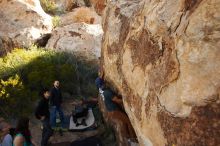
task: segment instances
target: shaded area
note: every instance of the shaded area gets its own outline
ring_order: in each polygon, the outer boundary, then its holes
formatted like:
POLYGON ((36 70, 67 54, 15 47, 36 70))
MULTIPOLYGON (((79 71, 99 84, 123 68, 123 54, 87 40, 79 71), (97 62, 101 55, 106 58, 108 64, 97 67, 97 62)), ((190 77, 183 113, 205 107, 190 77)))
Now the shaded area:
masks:
POLYGON ((77 98, 95 96, 96 94, 96 88, 93 82, 97 75, 97 68, 95 64, 88 64, 82 60, 79 60, 71 54, 66 53, 62 53, 50 51, 45 51, 42 49, 33 48, 30 50, 26 50, 18 49, 13 51, 3 58, 0 59, 0 79, 2 80, 0 84, 0 92, 1 90, 0 99, 0 115, 7 118, 12 117, 17 117, 20 115, 26 115, 30 114, 33 110, 33 105, 39 97, 38 93, 41 89, 46 87, 49 88, 51 87, 54 80, 60 80, 61 84, 61 88, 63 93, 64 98, 69 98, 73 97, 77 98))
MULTIPOLYGON (((95 136, 95 137, 99 138, 104 146, 116 146, 116 139, 114 135, 114 131, 107 125, 103 122, 103 120, 101 112, 98 107, 99 106, 95 106, 94 108, 93 106, 93 111, 96 121, 96 128, 91 128, 85 131, 79 132, 64 132, 62 137, 57 130, 54 134, 50 139, 49 142, 50 142, 52 146, 62 144, 60 143, 67 145, 76 140, 81 140, 86 138, 95 136)), ((40 121, 35 118, 34 117, 31 121, 31 131, 33 139, 38 144, 40 144, 41 136, 40 121)), ((73 109, 73 105, 71 104, 69 104, 76 100, 74 98, 72 99, 68 99, 64 100, 63 106, 63 110, 65 114, 66 118, 65 121, 68 126, 69 121, 68 121, 73 109)))

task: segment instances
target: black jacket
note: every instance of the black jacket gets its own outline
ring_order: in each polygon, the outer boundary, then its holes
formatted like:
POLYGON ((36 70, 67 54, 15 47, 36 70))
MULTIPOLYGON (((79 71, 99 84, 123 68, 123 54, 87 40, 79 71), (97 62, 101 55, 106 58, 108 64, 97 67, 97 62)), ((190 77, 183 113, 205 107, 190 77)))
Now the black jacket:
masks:
POLYGON ((52 106, 58 106, 59 107, 61 105, 62 101, 62 95, 60 89, 58 89, 54 87, 51 89, 51 96, 50 101, 52 106))
POLYGON ((36 118, 40 119, 42 116, 45 116, 45 118, 49 118, 50 117, 49 108, 49 100, 44 98, 42 98, 38 104, 37 108, 36 109, 35 114, 36 118))

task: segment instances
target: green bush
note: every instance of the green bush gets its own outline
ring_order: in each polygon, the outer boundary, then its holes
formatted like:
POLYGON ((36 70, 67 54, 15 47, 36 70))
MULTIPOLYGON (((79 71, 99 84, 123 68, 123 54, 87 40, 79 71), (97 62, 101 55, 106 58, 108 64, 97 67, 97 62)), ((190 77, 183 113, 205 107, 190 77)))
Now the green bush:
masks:
POLYGON ((59 16, 55 16, 52 18, 52 22, 53 28, 55 28, 59 26, 60 26, 61 22, 61 20, 59 16))
POLYGON ((95 78, 97 75, 97 69, 92 65, 80 62, 70 54, 51 51, 47 51, 42 48, 38 48, 33 46, 29 49, 16 49, 14 50, 6 56, 0 59, 0 77, 1 81, 0 86, 0 116, 16 116, 26 114, 33 112, 33 104, 39 97, 38 93, 42 88, 47 87, 47 88, 52 87, 53 80, 59 80, 61 83, 62 92, 74 96, 96 96, 96 89, 94 83, 95 78))
POLYGON ((6 80, 1 80, 0 85, 0 110, 1 116, 8 117, 19 115, 25 115, 29 114, 30 108, 31 110, 31 105, 33 98, 32 98, 30 90, 26 89, 23 84, 18 74, 15 75, 10 77, 6 80))
POLYGON ((57 10, 58 12, 58 8, 55 3, 56 2, 54 2, 50 0, 40 0, 41 5, 45 12, 50 14, 54 14, 52 15, 56 14, 57 10))

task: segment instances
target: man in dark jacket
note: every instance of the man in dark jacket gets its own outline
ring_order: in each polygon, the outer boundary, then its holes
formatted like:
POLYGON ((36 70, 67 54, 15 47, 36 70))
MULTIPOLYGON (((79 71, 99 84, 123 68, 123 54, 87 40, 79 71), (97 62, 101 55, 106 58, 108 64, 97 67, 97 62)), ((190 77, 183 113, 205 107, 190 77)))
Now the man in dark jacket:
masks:
POLYGON ((51 109, 51 124, 52 128, 55 128, 56 126, 56 114, 58 111, 61 122, 62 129, 64 129, 64 114, 61 108, 62 100, 62 95, 59 87, 60 87, 59 81, 55 81, 54 83, 54 87, 51 90, 51 100, 50 98, 51 106, 52 106, 51 109))
POLYGON ((41 93, 40 93, 43 98, 40 101, 37 107, 35 113, 35 117, 36 115, 37 119, 41 120, 43 127, 42 135, 41 146, 47 146, 48 141, 53 132, 50 125, 49 121, 50 117, 49 108, 49 101, 50 93, 48 89, 43 89, 41 93))

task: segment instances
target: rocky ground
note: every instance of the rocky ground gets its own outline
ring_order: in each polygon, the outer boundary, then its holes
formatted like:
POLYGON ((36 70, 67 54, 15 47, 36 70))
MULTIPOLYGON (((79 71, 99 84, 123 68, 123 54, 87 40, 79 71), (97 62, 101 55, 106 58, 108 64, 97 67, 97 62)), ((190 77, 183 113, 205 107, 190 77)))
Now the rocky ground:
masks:
MULTIPOLYGON (((52 146, 61 146, 60 142, 61 144, 62 142, 62 146, 68 146, 71 142, 76 140, 85 138, 93 136, 99 136, 102 138, 102 142, 105 143, 105 146, 114 146, 115 144, 113 135, 109 135, 106 130, 106 126, 104 125, 103 125, 102 121, 96 121, 98 124, 99 125, 97 129, 96 130, 81 132, 64 132, 62 137, 58 132, 55 132, 53 136, 49 140, 52 146)), ((41 128, 40 130, 41 123, 35 118, 34 117, 31 121, 30 127, 33 138, 34 141, 40 146, 41 136, 41 128)), ((73 108, 73 105, 69 104, 74 101, 73 99, 69 99, 64 101, 63 106, 64 112, 66 116, 70 115, 73 108)))

